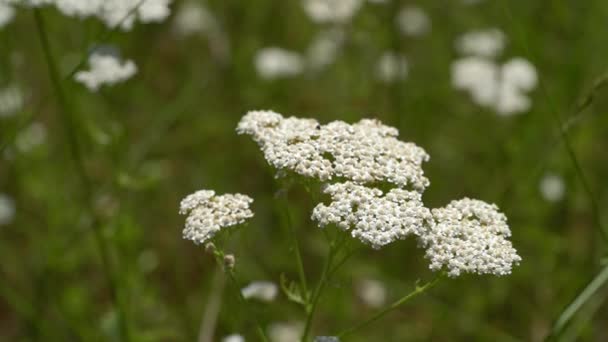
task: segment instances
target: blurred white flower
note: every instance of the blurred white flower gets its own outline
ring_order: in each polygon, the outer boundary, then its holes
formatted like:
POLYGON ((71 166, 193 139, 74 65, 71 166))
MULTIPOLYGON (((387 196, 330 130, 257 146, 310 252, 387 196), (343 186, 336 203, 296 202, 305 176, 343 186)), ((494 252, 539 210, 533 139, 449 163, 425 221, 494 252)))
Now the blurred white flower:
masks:
POLYGON ((533 90, 537 86, 538 78, 535 67, 526 59, 520 57, 516 57, 511 59, 502 66, 502 80, 506 83, 520 90, 527 91, 533 90))
POLYGON ((11 6, 7 4, 0 2, 0 29, 11 23, 15 16, 15 9, 11 6))
POLYGON ((428 16, 424 10, 418 7, 413 6, 409 6, 401 9, 398 13, 396 17, 396 23, 402 34, 416 37, 421 36, 429 32, 431 28, 431 22, 428 16))
POLYGON ((452 85, 457 89, 469 92, 474 102, 481 106, 493 109, 498 115, 510 115, 524 112, 529 110, 531 106, 531 100, 527 97, 526 92, 531 90, 537 85, 537 76, 534 67, 527 61, 521 58, 515 58, 500 66, 493 61, 483 57, 472 56, 462 58, 453 62, 451 67, 452 77, 452 85))
POLYGON ((45 5, 53 5, 62 13, 67 16, 81 18, 96 17, 105 23, 109 28, 119 27, 124 30, 131 30, 137 20, 143 23, 158 22, 163 22, 170 14, 170 5, 172 0, 80 0, 4 0, 4 3, 13 4, 18 4, 22 6, 37 7, 45 5))
POLYGON ((6 194, 0 193, 0 226, 10 224, 14 219, 15 214, 16 210, 14 201, 11 197, 6 194))
POLYGON ((321 23, 342 23, 351 19, 359 9, 363 3, 363 0, 302 0, 304 9, 307 14, 314 22, 321 23))
POLYGON ((304 324, 301 322, 278 322, 269 325, 267 330, 269 338, 271 342, 300 342, 300 338, 303 332, 304 328, 304 324))
POLYGON ((12 85, 7 87, 0 90, 0 119, 4 117, 9 117, 15 115, 22 108, 24 100, 21 90, 16 85, 12 85))
POLYGON ((511 235, 506 216, 499 211, 496 205, 473 199, 464 198, 450 202, 446 207, 432 210, 436 223, 427 233, 420 236, 419 240, 422 246, 426 248, 426 257, 431 262, 429 268, 434 271, 446 268, 449 276, 454 277, 467 273, 503 275, 511 274, 512 266, 520 264, 521 258, 508 239, 511 235))
POLYGON ((385 304, 386 300, 387 293, 386 289, 384 285, 381 281, 373 279, 363 279, 358 281, 356 287, 356 292, 358 296, 362 301, 366 305, 372 308, 377 308, 381 307, 385 304))
POLYGON ((113 85, 125 81, 137 73, 137 67, 133 61, 129 60, 122 62, 115 56, 108 54, 102 54, 94 52, 88 59, 90 70, 77 72, 74 77, 76 81, 82 83, 90 90, 95 92, 103 85, 113 85))
POLYGON ((565 193, 566 187, 565 183, 562 177, 558 175, 554 174, 546 174, 541 180, 539 187, 542 197, 546 200, 550 202, 557 202, 563 199, 565 193))
POLYGON ((322 69, 334 63, 338 55, 344 39, 344 33, 339 30, 336 29, 332 30, 325 30, 318 34, 309 47, 307 53, 307 63, 310 68, 314 70, 322 69))
POLYGON ((304 71, 304 59, 297 53, 276 47, 270 47, 259 50, 256 54, 254 63, 257 73, 261 78, 271 80, 280 78, 291 77, 298 75, 304 71))
POLYGON ((183 235, 184 239, 192 240, 196 244, 202 244, 213 237, 223 228, 240 224, 253 217, 253 213, 250 209, 250 204, 254 201, 250 197, 240 194, 228 194, 216 196, 214 191, 210 190, 201 190, 189 195, 181 201, 179 213, 183 215, 187 215, 185 227, 183 231, 183 235))
POLYGON ((245 338, 242 336, 238 334, 233 334, 227 336, 222 339, 222 342, 245 342, 245 338))
POLYGON ((377 120, 364 119, 354 124, 349 124, 342 121, 333 121, 323 126, 313 119, 302 119, 294 117, 284 118, 280 114, 270 111, 250 111, 242 118, 237 127, 237 133, 251 135, 261 148, 268 163, 278 170, 294 172, 302 176, 327 181, 334 177, 347 179, 359 184, 383 182, 388 182, 402 188, 408 187, 422 192, 429 184, 420 165, 430 158, 423 149, 413 143, 403 142, 397 139, 398 129, 383 124, 377 120))
POLYGON ((255 281, 240 290, 245 299, 251 299, 251 298, 267 302, 273 301, 278 295, 278 288, 276 284, 272 282, 268 281, 255 281))
POLYGON ((389 83, 405 79, 408 73, 408 63, 405 57, 399 54, 391 52, 385 52, 380 58, 377 64, 376 69, 377 78, 384 82, 389 83))
POLYGON ((492 58, 501 54, 505 46, 506 41, 506 37, 503 32, 495 28, 490 29, 471 31, 464 34, 456 40, 456 48, 461 54, 492 58))
POLYGON ((47 133, 46 128, 42 123, 38 122, 34 122, 24 129, 17 134, 15 141, 15 146, 19 152, 26 153, 39 146, 43 144, 46 140, 47 133))
POLYGON ((345 183, 336 183, 326 186, 323 193, 330 194, 332 202, 328 205, 320 203, 313 210, 312 219, 318 222, 319 227, 324 227, 330 224, 334 224, 344 231, 348 231, 352 237, 357 239, 373 248, 378 249, 395 241, 404 239, 411 235, 423 235, 428 226, 433 224, 433 218, 430 210, 423 205, 421 193, 414 191, 408 191, 398 188, 391 189, 385 195, 381 190, 347 182, 345 183))
POLYGON ((199 3, 193 1, 189 1, 182 4, 176 14, 174 20, 174 29, 176 33, 183 36, 206 33, 210 31, 215 30, 217 25, 215 17, 212 14, 206 7, 199 3))

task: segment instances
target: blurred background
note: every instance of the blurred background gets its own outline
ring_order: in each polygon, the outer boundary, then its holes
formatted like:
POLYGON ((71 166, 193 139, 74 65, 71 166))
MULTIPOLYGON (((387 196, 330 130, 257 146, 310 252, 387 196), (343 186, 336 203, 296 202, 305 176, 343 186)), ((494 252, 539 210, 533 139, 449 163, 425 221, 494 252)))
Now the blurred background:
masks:
MULTIPOLYGON (((524 260, 509 277, 467 275, 447 281, 347 340, 358 341, 544 341, 561 313, 606 265, 606 242, 599 230, 608 224, 608 116, 608 90, 603 89, 607 69, 608 1, 557 1, 457 0, 449 1, 347 0, 257 1, 177 0, 170 4, 170 14, 162 22, 136 23, 130 30, 110 29, 99 19, 70 17, 51 5, 38 10, 0 5, 0 341, 116 341, 120 339, 116 297, 122 305, 134 341, 197 341, 205 315, 216 316, 211 342, 235 333, 255 342, 254 327, 208 254, 181 236, 184 218, 178 215, 179 200, 197 189, 213 189, 220 193, 242 192, 254 198, 255 219, 232 235, 225 251, 236 254, 239 281, 297 279, 297 271, 277 206, 277 185, 254 141, 235 133, 236 124, 249 109, 272 109, 286 116, 311 117, 323 122, 375 118, 400 130, 400 140, 415 142, 432 156, 424 169, 431 182, 423 198, 433 208, 465 196, 496 203, 509 219, 513 244, 524 260), (76 81, 75 72, 88 69, 87 56, 95 51, 135 62, 137 73, 119 83, 93 90, 76 81), (64 100, 50 76, 42 36, 46 36, 56 64, 64 100), (103 269, 112 269, 109 281, 103 269)), ((432 278, 422 250, 410 239, 377 251, 367 248, 353 256, 331 281, 321 300, 314 328, 317 335, 330 335, 353 325, 411 290, 416 280, 432 278)), ((603 280, 558 335, 562 341, 608 341, 608 289, 603 280)), ((326 246, 321 232, 309 218, 314 202, 297 186, 290 193, 290 207, 310 281, 318 280, 326 246)), ((250 306, 264 327, 276 336, 302 326, 303 312, 281 294, 271 303, 251 301, 250 306)))

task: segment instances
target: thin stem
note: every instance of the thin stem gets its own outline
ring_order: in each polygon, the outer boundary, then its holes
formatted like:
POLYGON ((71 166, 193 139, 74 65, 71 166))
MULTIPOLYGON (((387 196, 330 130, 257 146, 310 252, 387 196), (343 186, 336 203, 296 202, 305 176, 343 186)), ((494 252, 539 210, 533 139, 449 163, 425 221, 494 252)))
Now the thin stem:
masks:
MULTIPOLYGON (((214 254, 219 267, 224 267, 225 273, 227 274, 232 286, 231 286, 235 291, 238 299, 240 303, 245 310, 250 311, 246 300, 242 294, 233 268, 224 265, 224 252, 218 249, 214 254)), ((256 332, 262 342, 267 342, 269 341, 257 318, 255 314, 249 311, 248 316, 252 317, 255 323, 256 332)))
MULTIPOLYGON (((608 232, 607 228, 603 226, 599 206, 594 193, 584 173, 574 149, 565 123, 558 110, 557 106, 547 89, 544 82, 540 79, 539 86, 542 93, 551 108, 550 112, 557 126, 561 138, 564 143, 568 155, 574 167, 577 176, 589 200, 593 218, 603 240, 608 244, 608 232)), ((519 33, 524 51, 530 56, 531 52, 525 32, 514 18, 511 12, 508 1, 503 1, 504 10, 507 16, 513 23, 519 33)), ((585 108, 589 99, 586 99, 581 108, 585 108)), ((598 87, 603 85, 603 83, 598 83, 598 87)))
POLYGON ((362 328, 378 320, 384 316, 388 313, 398 308, 402 305, 407 302, 411 299, 425 292, 436 285, 442 277, 442 274, 439 274, 436 278, 422 286, 417 286, 414 290, 388 306, 362 322, 350 328, 343 331, 336 336, 343 337, 349 335, 362 328))
POLYGON ((119 327, 123 341, 130 341, 130 336, 126 316, 126 309, 119 295, 117 282, 112 271, 109 247, 102 234, 100 226, 100 222, 93 209, 92 186, 84 166, 84 159, 76 134, 76 126, 72 109, 68 102, 62 87, 61 81, 55 60, 51 50, 44 21, 39 9, 33 9, 34 19, 46 61, 51 81, 61 108, 61 118, 66 130, 71 157, 75 163, 84 193, 87 208, 93 217, 92 229, 96 246, 101 256, 103 269, 108 281, 112 300, 117 307, 119 319, 119 327))
POLYGON ((325 260, 320 280, 315 289, 313 293, 311 301, 307 309, 307 316, 304 330, 302 336, 301 341, 304 342, 308 339, 312 325, 312 322, 320 296, 328 280, 332 262, 334 257, 337 250, 337 246, 333 243, 330 243, 328 255, 325 260))
POLYGON ((289 209, 288 194, 288 189, 284 188, 285 196, 283 207, 286 225, 287 225, 293 250, 294 250, 300 284, 305 297, 305 301, 308 302, 308 290, 307 281, 304 268, 303 261, 300 251, 299 244, 296 234, 296 231, 291 218, 291 214, 289 209))

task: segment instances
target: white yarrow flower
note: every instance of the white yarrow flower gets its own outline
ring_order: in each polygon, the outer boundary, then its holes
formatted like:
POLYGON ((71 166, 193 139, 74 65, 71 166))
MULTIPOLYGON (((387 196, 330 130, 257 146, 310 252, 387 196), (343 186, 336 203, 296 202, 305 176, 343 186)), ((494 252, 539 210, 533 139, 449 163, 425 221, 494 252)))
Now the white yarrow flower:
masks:
POLYGON ((319 23, 342 23, 350 20, 356 13, 363 4, 363 0, 303 0, 303 7, 306 13, 311 19, 313 21, 319 23))
POLYGON ((456 44, 456 48, 462 55, 472 55, 482 57, 492 58, 501 54, 506 44, 506 37, 503 32, 495 28, 490 29, 471 31, 464 34, 457 39, 456 44))
POLYGON ((557 202, 563 199, 565 193, 566 187, 565 183, 562 177, 558 175, 554 174, 547 174, 541 179, 540 186, 540 190, 542 197, 546 200, 550 202, 557 202))
POLYGON ((251 283, 245 287, 241 289, 242 296, 246 299, 251 299, 251 298, 266 302, 272 301, 277 297, 278 293, 278 288, 276 284, 272 282, 268 281, 256 281, 251 283))
POLYGON ((513 266, 519 264, 521 258, 508 239, 511 234, 505 215, 498 211, 497 206, 473 199, 464 198, 464 199, 452 201, 446 207, 432 210, 436 225, 418 239, 426 249, 426 258, 430 260, 430 269, 436 271, 446 267, 449 276, 454 277, 467 273, 503 275, 510 274, 513 266))
POLYGON ((264 79, 272 80, 276 79, 296 76, 302 73, 304 69, 304 59, 297 53, 276 47, 269 47, 259 50, 256 54, 254 64, 257 72, 260 77, 264 79))
POLYGON ((392 189, 385 194, 381 190, 360 185, 350 182, 333 184, 326 186, 323 193, 330 194, 332 202, 328 205, 318 204, 313 210, 312 219, 318 222, 319 227, 324 227, 330 224, 334 224, 341 229, 350 232, 351 236, 376 249, 380 248, 394 241, 404 239, 410 235, 422 235, 433 222, 431 211, 423 205, 420 192, 408 191, 397 188, 392 189))
POLYGON ((123 82, 137 73, 137 67, 133 61, 129 60, 122 62, 116 57, 112 55, 108 55, 97 53, 92 53, 88 61, 90 70, 77 72, 74 77, 76 81, 82 83, 90 90, 94 92, 104 85, 112 85, 123 82))
POLYGON ((223 228, 241 224, 253 216, 253 212, 248 208, 253 201, 250 197, 240 194, 228 194, 216 196, 214 191, 210 190, 199 190, 183 199, 180 204, 179 214, 187 215, 185 227, 183 231, 183 235, 184 239, 192 240, 195 244, 202 244, 213 237, 223 228))
POLYGON ((326 30, 318 34, 309 47, 307 51, 307 63, 311 70, 320 70, 334 63, 342 46, 344 38, 344 33, 339 30, 326 30))
POLYGON ((16 212, 15 203, 11 197, 6 194, 0 193, 0 226, 9 224, 13 221, 16 212))
POLYGON ((401 187, 408 187, 422 192, 429 184, 420 165, 430 158, 423 149, 412 143, 397 140, 398 130, 375 120, 364 119, 354 124, 336 121, 322 126, 314 119, 286 118, 279 114, 271 111, 250 111, 240 121, 237 128, 237 133, 251 135, 261 148, 268 163, 280 171, 290 171, 305 177, 326 181, 335 177, 347 179, 360 184, 383 182, 388 182, 401 187))
POLYGON ((398 13, 396 18, 396 22, 398 27, 402 34, 416 37, 421 36, 429 32, 431 28, 431 22, 428 16, 424 10, 418 7, 413 6, 409 6, 401 9, 398 13))

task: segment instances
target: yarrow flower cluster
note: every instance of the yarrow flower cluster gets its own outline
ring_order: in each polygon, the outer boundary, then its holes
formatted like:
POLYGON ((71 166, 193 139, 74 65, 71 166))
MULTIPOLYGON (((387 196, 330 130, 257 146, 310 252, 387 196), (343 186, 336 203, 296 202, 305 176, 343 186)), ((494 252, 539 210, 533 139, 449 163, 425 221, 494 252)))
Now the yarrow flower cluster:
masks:
POLYGON ((464 273, 506 275, 511 273, 512 266, 517 264, 522 260, 508 239, 511 234, 506 217, 503 213, 499 212, 497 206, 473 199, 466 198, 453 201, 445 207, 431 210, 437 223, 421 236, 419 240, 426 249, 426 256, 431 262, 430 266, 431 270, 438 270, 444 267, 448 269, 448 275, 454 277, 464 273))
POLYGON ((139 21, 143 23, 160 22, 164 21, 170 14, 170 5, 173 0, 62 0, 0 0, 0 5, 17 5, 29 7, 37 7, 49 5, 55 6, 60 12, 67 16, 81 18, 96 17, 105 23, 108 27, 112 28, 119 27, 123 30, 131 30, 135 22, 139 21))
POLYGON ((216 235, 222 228, 232 226, 243 223, 248 219, 253 217, 253 213, 250 209, 250 204, 254 201, 250 197, 240 194, 227 194, 216 196, 214 191, 210 190, 199 190, 183 199, 180 204, 180 214, 187 215, 185 227, 183 231, 183 237, 198 244, 202 244, 216 235))
POLYGON ((335 121, 323 126, 313 119, 285 118, 280 114, 270 111, 251 111, 242 118, 237 127, 237 133, 251 135, 261 148, 267 161, 278 170, 294 172, 302 176, 327 181, 336 178, 343 178, 361 184, 383 182, 388 182, 400 187, 408 187, 421 191, 429 185, 429 181, 424 175, 421 164, 429 159, 428 154, 421 148, 412 143, 397 140, 398 130, 392 127, 386 126, 376 120, 365 119, 351 125, 341 121, 335 121))
POLYGON ((527 111, 531 106, 531 100, 527 97, 526 93, 533 90, 537 84, 537 75, 534 66, 528 61, 519 57, 513 58, 501 65, 493 60, 504 50, 505 40, 504 34, 496 28, 484 31, 475 31, 464 35, 457 40, 457 49, 463 54, 470 55, 452 62, 452 84, 456 89, 467 91, 478 105, 492 109, 503 116, 527 111))
POLYGON ((303 7, 306 13, 311 19, 313 21, 319 23, 342 23, 351 19, 363 4, 363 0, 303 0, 303 7))
POLYGON ((122 62, 116 57, 109 54, 93 53, 89 58, 88 62, 91 70, 78 72, 74 75, 75 80, 85 85, 89 90, 96 91, 103 85, 113 85, 125 81, 137 73, 137 67, 133 61, 129 60, 122 62))
MULTIPOLYGON (((286 118, 274 111, 249 111, 237 125, 237 133, 250 135, 258 143, 267 161, 281 173, 292 172, 301 176, 326 182, 322 191, 329 196, 329 203, 320 203, 313 209, 311 217, 322 228, 333 225, 373 248, 377 249, 413 235, 425 249, 432 270, 437 271, 446 268, 448 275, 453 277, 466 273, 505 275, 510 273, 512 266, 522 261, 508 239, 511 234, 504 214, 500 213, 495 205, 467 198, 449 203, 446 207, 431 210, 424 205, 421 196, 430 183, 424 175, 421 164, 429 159, 428 153, 414 144, 399 141, 397 130, 378 121, 365 119, 352 125, 338 120, 321 126, 316 120, 292 117, 286 118)), ((180 213, 187 215, 184 237, 200 244, 213 237, 221 228, 238 224, 253 216, 249 208, 252 199, 241 194, 217 196, 211 190, 201 190, 185 198, 180 204, 180 213)), ((255 283, 243 289, 243 296, 269 300, 275 296, 276 284, 255 283)))
POLYGON ((398 188, 391 189, 385 195, 381 190, 355 184, 351 182, 333 184, 326 187, 323 191, 331 196, 332 201, 328 206, 322 203, 313 208, 312 219, 318 222, 319 226, 323 227, 329 224, 334 224, 343 230, 350 230, 350 234, 361 241, 377 249, 397 240, 403 239, 412 234, 418 236, 424 234, 427 226, 432 224, 431 211, 423 205, 420 192, 408 191, 398 188))

